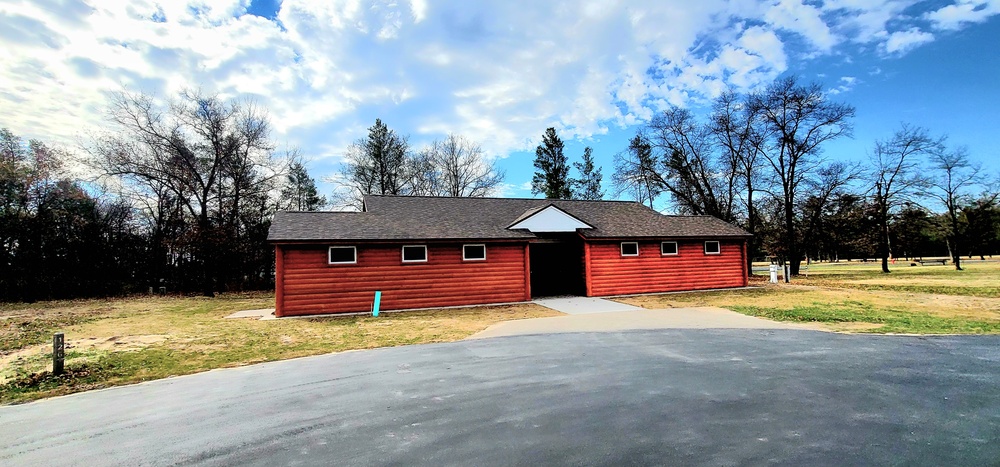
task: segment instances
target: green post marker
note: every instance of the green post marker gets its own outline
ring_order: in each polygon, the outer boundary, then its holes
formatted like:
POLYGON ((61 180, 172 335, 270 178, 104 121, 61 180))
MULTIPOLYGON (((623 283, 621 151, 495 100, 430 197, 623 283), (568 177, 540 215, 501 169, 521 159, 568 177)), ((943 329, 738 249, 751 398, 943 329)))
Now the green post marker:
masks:
POLYGON ((374 302, 373 301, 372 312, 374 317, 377 317, 379 314, 381 291, 375 291, 374 302))

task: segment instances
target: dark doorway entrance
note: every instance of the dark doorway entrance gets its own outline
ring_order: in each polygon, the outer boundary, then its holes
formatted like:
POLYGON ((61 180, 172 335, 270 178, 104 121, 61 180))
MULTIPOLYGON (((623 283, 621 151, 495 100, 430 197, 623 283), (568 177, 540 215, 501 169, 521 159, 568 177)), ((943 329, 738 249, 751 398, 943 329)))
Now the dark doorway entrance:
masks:
POLYGON ((533 298, 548 296, 567 295, 585 295, 585 285, 583 265, 583 242, 575 232, 569 234, 550 234, 529 245, 531 294, 533 298))

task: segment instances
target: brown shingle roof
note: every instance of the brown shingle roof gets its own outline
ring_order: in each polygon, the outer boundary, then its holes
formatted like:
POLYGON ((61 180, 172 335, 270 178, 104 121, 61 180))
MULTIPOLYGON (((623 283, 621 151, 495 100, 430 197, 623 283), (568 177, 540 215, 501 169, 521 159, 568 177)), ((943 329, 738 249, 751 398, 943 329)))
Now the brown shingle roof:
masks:
POLYGON ((742 237, 750 235, 737 227, 710 216, 665 216, 639 203, 624 201, 600 201, 494 198, 405 197, 369 195, 365 197, 365 212, 280 212, 275 215, 268 237, 269 241, 386 240, 449 239, 528 239, 536 237, 530 232, 505 228, 516 220, 530 216, 529 212, 552 204, 596 228, 579 231, 587 238, 669 237, 742 237))

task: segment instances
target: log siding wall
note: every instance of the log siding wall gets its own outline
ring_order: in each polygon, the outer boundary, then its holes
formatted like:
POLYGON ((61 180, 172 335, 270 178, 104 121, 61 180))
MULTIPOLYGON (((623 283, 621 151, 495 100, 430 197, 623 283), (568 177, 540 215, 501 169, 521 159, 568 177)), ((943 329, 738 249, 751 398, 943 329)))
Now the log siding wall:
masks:
POLYGON ((621 256, 620 241, 608 242, 588 242, 587 251, 589 273, 587 282, 588 296, 601 296, 737 287, 747 286, 743 241, 720 241, 721 254, 704 254, 704 241, 677 240, 678 255, 660 255, 660 241, 639 241, 639 256, 621 256))
POLYGON ((357 243, 357 264, 328 264, 327 245, 280 246, 276 248, 278 271, 276 299, 276 315, 281 316, 370 311, 375 290, 382 290, 381 310, 389 310, 524 301, 530 299, 527 282, 526 263, 526 244, 486 244, 487 260, 467 261, 462 260, 462 243, 448 244, 427 244, 428 262, 402 263, 401 245, 369 245, 357 243))

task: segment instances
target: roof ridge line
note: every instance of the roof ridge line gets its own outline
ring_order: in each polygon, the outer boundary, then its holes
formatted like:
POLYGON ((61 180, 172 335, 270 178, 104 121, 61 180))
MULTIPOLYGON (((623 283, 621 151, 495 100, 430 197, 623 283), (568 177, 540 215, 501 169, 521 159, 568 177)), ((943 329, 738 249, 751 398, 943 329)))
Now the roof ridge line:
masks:
POLYGON ((631 203, 640 204, 635 200, 612 200, 604 199, 594 200, 572 199, 550 198, 503 197, 444 196, 416 195, 391 195, 369 194, 364 197, 391 198, 412 198, 435 199, 458 199, 481 200, 519 200, 542 201, 556 202, 557 201, 580 202, 598 202, 631 203))

